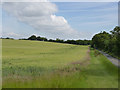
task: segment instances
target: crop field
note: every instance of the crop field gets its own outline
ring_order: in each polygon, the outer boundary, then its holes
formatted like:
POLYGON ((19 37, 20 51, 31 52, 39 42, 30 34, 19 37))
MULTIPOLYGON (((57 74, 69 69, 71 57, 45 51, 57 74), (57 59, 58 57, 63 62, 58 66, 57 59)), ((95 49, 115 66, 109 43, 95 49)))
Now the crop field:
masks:
POLYGON ((100 87, 107 88, 118 88, 118 68, 114 66, 111 62, 107 60, 107 58, 99 53, 95 50, 90 49, 89 46, 76 45, 64 44, 49 42, 34 41, 16 40, 8 40, 4 39, 3 41, 2 39, 2 73, 3 85, 2 83, 3 88, 69 88, 67 87, 74 88, 102 88, 100 87))

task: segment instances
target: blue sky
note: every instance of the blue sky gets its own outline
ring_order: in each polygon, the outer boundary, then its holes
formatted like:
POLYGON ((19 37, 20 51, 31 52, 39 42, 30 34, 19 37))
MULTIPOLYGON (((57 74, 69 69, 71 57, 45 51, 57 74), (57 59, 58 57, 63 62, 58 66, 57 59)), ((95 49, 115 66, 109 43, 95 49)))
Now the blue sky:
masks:
MULTIPOLYGON (((17 8, 12 8, 10 4, 10 3, 3 5, 4 6, 2 12, 2 20, 3 33, 3 37, 7 37, 20 38, 28 37, 33 34, 55 39, 55 38, 68 39, 91 39, 93 35, 101 31, 107 31, 107 32, 111 30, 117 25, 118 21, 118 9, 117 7, 118 3, 116 2, 110 2, 112 3, 104 2, 60 2, 54 2, 52 6, 51 4, 49 8, 45 3, 43 6, 44 10, 40 7, 36 7, 34 10, 32 7, 31 11, 33 9, 38 16, 30 12, 30 8, 29 10, 28 8, 29 12, 23 12, 24 11, 18 12, 18 11, 22 9, 16 7, 19 7, 19 4, 15 5, 11 5, 17 8), (52 16, 52 19, 49 20, 48 16, 52 16), (35 17, 39 17, 39 21, 37 18, 38 21, 36 21, 35 17), (48 13, 44 12, 45 9, 45 11, 48 11, 48 13), (37 14, 36 12, 37 8, 38 9, 37 14), (40 16, 44 14, 44 18, 43 16, 40 16), (17 14, 22 14, 20 15, 17 14), (55 7, 54 5, 55 3, 55 7), (49 9, 50 7, 50 11, 49 9), (57 11, 56 9, 57 7, 57 11), (46 19, 45 17, 46 15, 46 19)), ((25 6, 26 9, 27 5, 27 3, 25 6)), ((20 5, 21 7, 23 6, 21 5, 20 5)), ((31 7, 29 6, 28 6, 29 8, 31 7)))
POLYGON ((86 3, 82 2, 76 3, 77 2, 73 3, 68 3, 69 2, 65 3, 56 3, 59 9, 59 13, 58 11, 57 15, 61 15, 65 17, 65 19, 67 19, 70 25, 74 28, 79 31, 83 31, 97 33, 103 30, 109 31, 113 29, 117 24, 117 20, 118 20, 117 18, 118 14, 117 3, 111 2, 112 3, 105 2, 107 3, 103 2, 95 2, 97 3, 92 2, 86 3))

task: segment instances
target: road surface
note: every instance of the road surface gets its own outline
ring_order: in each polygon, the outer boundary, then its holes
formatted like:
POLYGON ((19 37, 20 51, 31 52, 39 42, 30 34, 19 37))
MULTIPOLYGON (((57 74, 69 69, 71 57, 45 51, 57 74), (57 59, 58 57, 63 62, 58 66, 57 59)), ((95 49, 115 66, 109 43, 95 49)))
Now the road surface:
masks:
POLYGON ((120 68, 120 60, 111 56, 108 54, 104 52, 100 51, 98 52, 100 52, 105 56, 109 59, 107 60, 109 60, 116 66, 120 68))

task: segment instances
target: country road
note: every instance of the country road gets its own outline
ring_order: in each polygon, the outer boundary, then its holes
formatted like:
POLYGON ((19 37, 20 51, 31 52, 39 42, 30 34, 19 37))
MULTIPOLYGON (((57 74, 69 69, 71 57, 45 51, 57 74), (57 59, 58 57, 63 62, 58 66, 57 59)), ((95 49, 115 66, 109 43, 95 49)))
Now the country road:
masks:
POLYGON ((115 66, 120 67, 120 60, 111 56, 108 54, 104 52, 100 51, 98 52, 100 52, 105 56, 109 59, 107 60, 110 60, 115 66))

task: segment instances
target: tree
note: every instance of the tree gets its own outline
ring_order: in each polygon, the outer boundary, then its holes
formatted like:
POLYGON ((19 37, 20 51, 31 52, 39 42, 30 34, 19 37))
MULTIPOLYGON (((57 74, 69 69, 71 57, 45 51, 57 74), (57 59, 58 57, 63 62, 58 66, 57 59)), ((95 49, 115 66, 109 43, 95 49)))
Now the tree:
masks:
POLYGON ((91 47, 101 49, 99 50, 103 50, 113 55, 114 56, 120 57, 120 27, 118 26, 116 26, 111 32, 110 30, 111 34, 108 33, 104 31, 93 36, 92 40, 91 47))
POLYGON ((61 43, 65 43, 63 42, 65 41, 58 38, 54 41, 61 43))
POLYGON ((110 37, 110 34, 104 31, 102 32, 97 34, 93 36, 92 41, 92 42, 91 46, 95 48, 102 49, 104 50, 104 48, 105 50, 108 45, 110 37))
POLYGON ((27 39, 29 40, 37 40, 36 36, 34 35, 32 35, 32 36, 27 39))
POLYGON ((55 42, 55 40, 51 39, 47 40, 50 42, 55 42))
POLYGON ((39 35, 36 39, 39 41, 42 41, 40 36, 39 35))
POLYGON ((113 43, 114 47, 114 54, 118 56, 120 56, 120 27, 118 26, 117 25, 114 29, 114 30, 111 31, 112 35, 112 40, 114 41, 114 45, 113 43))

